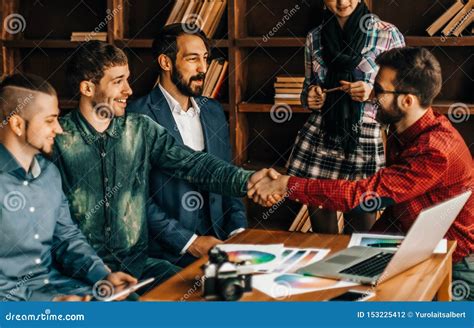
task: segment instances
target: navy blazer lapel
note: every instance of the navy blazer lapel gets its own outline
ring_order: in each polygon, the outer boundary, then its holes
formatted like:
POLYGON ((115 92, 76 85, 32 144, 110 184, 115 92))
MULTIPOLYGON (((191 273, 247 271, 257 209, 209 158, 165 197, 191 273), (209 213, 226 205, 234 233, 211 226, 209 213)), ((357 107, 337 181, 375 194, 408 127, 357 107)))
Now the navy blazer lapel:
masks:
POLYGON ((152 114, 157 122, 161 125, 166 128, 169 133, 177 140, 182 144, 184 144, 175 121, 168 103, 165 97, 158 86, 152 90, 151 97, 151 102, 149 104, 152 114))
POLYGON ((202 97, 198 97, 200 98, 195 98, 195 100, 200 109, 200 119, 203 131, 205 143, 205 148, 206 152, 211 153, 215 150, 215 146, 213 140, 214 140, 213 136, 212 127, 213 119, 211 110, 206 106, 206 98, 202 97))

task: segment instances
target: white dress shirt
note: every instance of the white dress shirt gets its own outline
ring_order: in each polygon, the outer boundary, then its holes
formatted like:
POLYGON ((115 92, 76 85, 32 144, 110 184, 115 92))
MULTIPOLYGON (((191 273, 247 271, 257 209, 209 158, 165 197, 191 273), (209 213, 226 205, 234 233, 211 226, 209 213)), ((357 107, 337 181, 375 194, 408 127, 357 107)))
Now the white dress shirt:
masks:
MULTIPOLYGON (((199 151, 203 151, 205 147, 204 135, 200 118, 200 109, 192 96, 190 99, 191 107, 186 111, 184 111, 178 101, 171 96, 159 83, 158 86, 163 94, 169 106, 184 144, 194 150, 199 151)), ((194 234, 193 235, 186 244, 181 251, 180 254, 184 254, 193 242, 197 239, 198 235, 194 234)), ((229 237, 246 230, 242 228, 237 228, 229 234, 229 237)))
POLYGON ((190 98, 191 106, 187 111, 183 110, 181 106, 176 99, 174 99, 159 83, 159 87, 168 103, 180 134, 184 144, 194 150, 199 151, 203 151, 205 147, 204 135, 200 119, 200 110, 193 97, 190 98))

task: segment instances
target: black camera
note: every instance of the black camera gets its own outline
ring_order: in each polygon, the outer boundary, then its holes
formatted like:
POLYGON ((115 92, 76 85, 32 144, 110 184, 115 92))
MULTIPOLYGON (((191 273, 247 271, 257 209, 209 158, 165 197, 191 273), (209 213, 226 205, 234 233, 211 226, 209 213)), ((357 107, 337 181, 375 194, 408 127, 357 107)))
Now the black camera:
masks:
POLYGON ((204 273, 202 279, 203 293, 203 297, 208 300, 217 300, 234 301, 240 299, 244 292, 248 292, 252 291, 251 277, 252 269, 248 267, 248 263, 244 262, 234 263, 229 261, 227 253, 214 246, 209 252, 209 261, 201 267, 204 273))

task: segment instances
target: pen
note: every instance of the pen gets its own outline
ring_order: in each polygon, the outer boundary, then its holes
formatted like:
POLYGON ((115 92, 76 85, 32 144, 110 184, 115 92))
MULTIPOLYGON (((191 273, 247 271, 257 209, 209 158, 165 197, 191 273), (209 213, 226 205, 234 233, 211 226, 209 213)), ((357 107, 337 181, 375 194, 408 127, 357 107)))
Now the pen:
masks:
POLYGON ((324 93, 328 93, 340 90, 342 90, 342 87, 335 87, 337 88, 327 89, 323 90, 324 93))

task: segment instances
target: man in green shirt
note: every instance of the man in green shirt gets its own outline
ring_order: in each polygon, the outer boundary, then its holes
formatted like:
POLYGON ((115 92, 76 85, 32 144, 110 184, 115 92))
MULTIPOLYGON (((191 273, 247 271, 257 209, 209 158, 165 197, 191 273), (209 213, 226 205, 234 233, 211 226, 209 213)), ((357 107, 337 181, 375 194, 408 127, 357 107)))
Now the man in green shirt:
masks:
POLYGON ((67 74, 74 92, 80 94, 79 109, 64 116, 60 122, 65 133, 57 138, 54 155, 56 163, 61 173, 65 192, 71 207, 71 213, 91 245, 112 271, 125 271, 140 279, 155 277, 160 282, 176 273, 179 269, 166 261, 147 256, 148 233, 154 229, 154 214, 157 210, 156 205, 149 201, 148 189, 149 173, 152 166, 159 167, 168 174, 185 180, 201 188, 226 195, 240 197, 245 195, 247 188, 261 179, 270 179, 275 171, 263 170, 256 173, 238 168, 203 152, 196 152, 187 147, 178 145, 165 129, 144 115, 124 112, 128 98, 132 93, 128 80, 130 74, 126 54, 115 46, 96 41, 90 41, 80 46, 69 61, 67 74))

